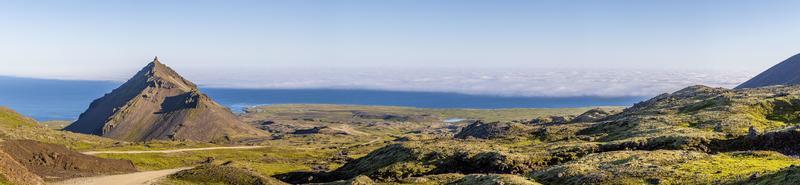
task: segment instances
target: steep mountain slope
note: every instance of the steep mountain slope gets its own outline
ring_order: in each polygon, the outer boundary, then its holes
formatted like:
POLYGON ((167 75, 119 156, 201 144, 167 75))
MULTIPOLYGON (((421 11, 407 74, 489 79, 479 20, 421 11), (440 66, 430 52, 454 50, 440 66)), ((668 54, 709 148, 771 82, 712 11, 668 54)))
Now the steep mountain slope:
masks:
POLYGON ((753 78, 743 83, 736 87, 736 89, 749 88, 754 88, 775 85, 793 85, 800 84, 800 73, 797 71, 800 70, 800 54, 798 54, 789 58, 765 71, 753 78))
POLYGON ((110 93, 92 102, 89 108, 76 121, 64 130, 82 133, 93 134, 113 138, 131 141, 144 141, 158 139, 208 141, 227 141, 235 138, 261 136, 263 132, 243 123, 229 110, 199 91, 196 85, 183 78, 170 68, 159 62, 157 58, 128 81, 110 93))

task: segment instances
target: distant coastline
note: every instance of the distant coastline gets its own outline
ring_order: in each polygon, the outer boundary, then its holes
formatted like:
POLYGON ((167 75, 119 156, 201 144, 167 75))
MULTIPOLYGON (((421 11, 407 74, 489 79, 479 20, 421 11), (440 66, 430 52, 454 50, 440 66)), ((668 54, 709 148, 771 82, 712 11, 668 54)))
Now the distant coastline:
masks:
MULTIPOLYGON (((485 95, 471 95, 456 93, 434 92, 418 92, 346 89, 245 89, 223 88, 201 88, 213 99, 237 112, 241 112, 243 108, 259 105, 280 104, 342 104, 365 105, 402 106, 425 108, 464 108, 487 109, 512 108, 554 108, 600 106, 629 106, 648 97, 593 97, 589 96, 577 97, 509 97, 485 95)), ((0 77, 0 106, 7 106, 40 121, 55 120, 75 120, 81 112, 85 110, 93 100, 114 89, 121 82, 101 81, 56 80, 9 77, 0 77)))

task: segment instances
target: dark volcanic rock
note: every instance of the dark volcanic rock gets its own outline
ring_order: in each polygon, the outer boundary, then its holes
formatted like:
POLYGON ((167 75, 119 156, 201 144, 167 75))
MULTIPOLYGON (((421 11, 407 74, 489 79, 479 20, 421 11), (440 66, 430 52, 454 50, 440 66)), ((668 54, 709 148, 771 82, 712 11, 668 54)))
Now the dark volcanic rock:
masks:
POLYGON ((353 117, 357 118, 366 119, 378 119, 387 121, 410 122, 420 122, 422 121, 429 120, 430 115, 402 115, 382 113, 375 113, 359 111, 353 111, 353 117))
POLYGON ((308 129, 299 129, 293 132, 292 134, 319 134, 338 135, 347 135, 351 134, 344 131, 337 130, 326 126, 319 126, 321 127, 316 127, 308 129))
POLYGON ((743 83, 736 87, 736 89, 749 88, 753 88, 776 85, 795 85, 800 84, 800 54, 793 56, 780 63, 761 73, 755 77, 743 83))
POLYGON ((197 86, 183 78, 170 68, 159 62, 157 58, 129 80, 118 88, 91 103, 90 107, 82 114, 77 121, 65 128, 65 130, 74 132, 99 135, 112 138, 130 141, 144 141, 158 139, 209 141, 227 141, 232 138, 262 136, 263 132, 242 122, 229 110, 198 90, 197 86))

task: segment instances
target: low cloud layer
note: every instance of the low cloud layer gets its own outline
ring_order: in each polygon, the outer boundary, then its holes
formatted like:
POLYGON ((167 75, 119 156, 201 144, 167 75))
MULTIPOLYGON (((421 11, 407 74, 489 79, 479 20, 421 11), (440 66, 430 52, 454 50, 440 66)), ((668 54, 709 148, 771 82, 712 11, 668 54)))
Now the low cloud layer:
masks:
POLYGON ((544 70, 496 69, 487 70, 427 69, 422 70, 402 69, 387 69, 333 70, 317 69, 313 70, 279 69, 271 70, 260 70, 228 72, 221 72, 227 70, 186 73, 187 77, 206 87, 241 88, 277 88, 286 89, 309 88, 366 89, 384 90, 449 92, 485 95, 514 96, 545 96, 549 97, 594 96, 612 97, 629 96, 652 96, 663 93, 671 92, 693 85, 732 88, 758 73, 753 71, 689 71, 667 70, 574 70, 570 69, 544 70))

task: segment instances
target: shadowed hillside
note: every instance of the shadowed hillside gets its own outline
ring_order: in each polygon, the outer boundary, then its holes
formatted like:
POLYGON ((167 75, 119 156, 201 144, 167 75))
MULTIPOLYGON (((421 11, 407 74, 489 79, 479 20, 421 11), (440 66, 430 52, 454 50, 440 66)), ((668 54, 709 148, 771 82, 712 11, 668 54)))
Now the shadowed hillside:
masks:
POLYGON ((736 87, 737 89, 746 88, 753 88, 776 85, 795 85, 800 84, 800 73, 797 72, 800 70, 800 54, 798 54, 789 58, 765 71, 753 78, 743 83, 736 87))

